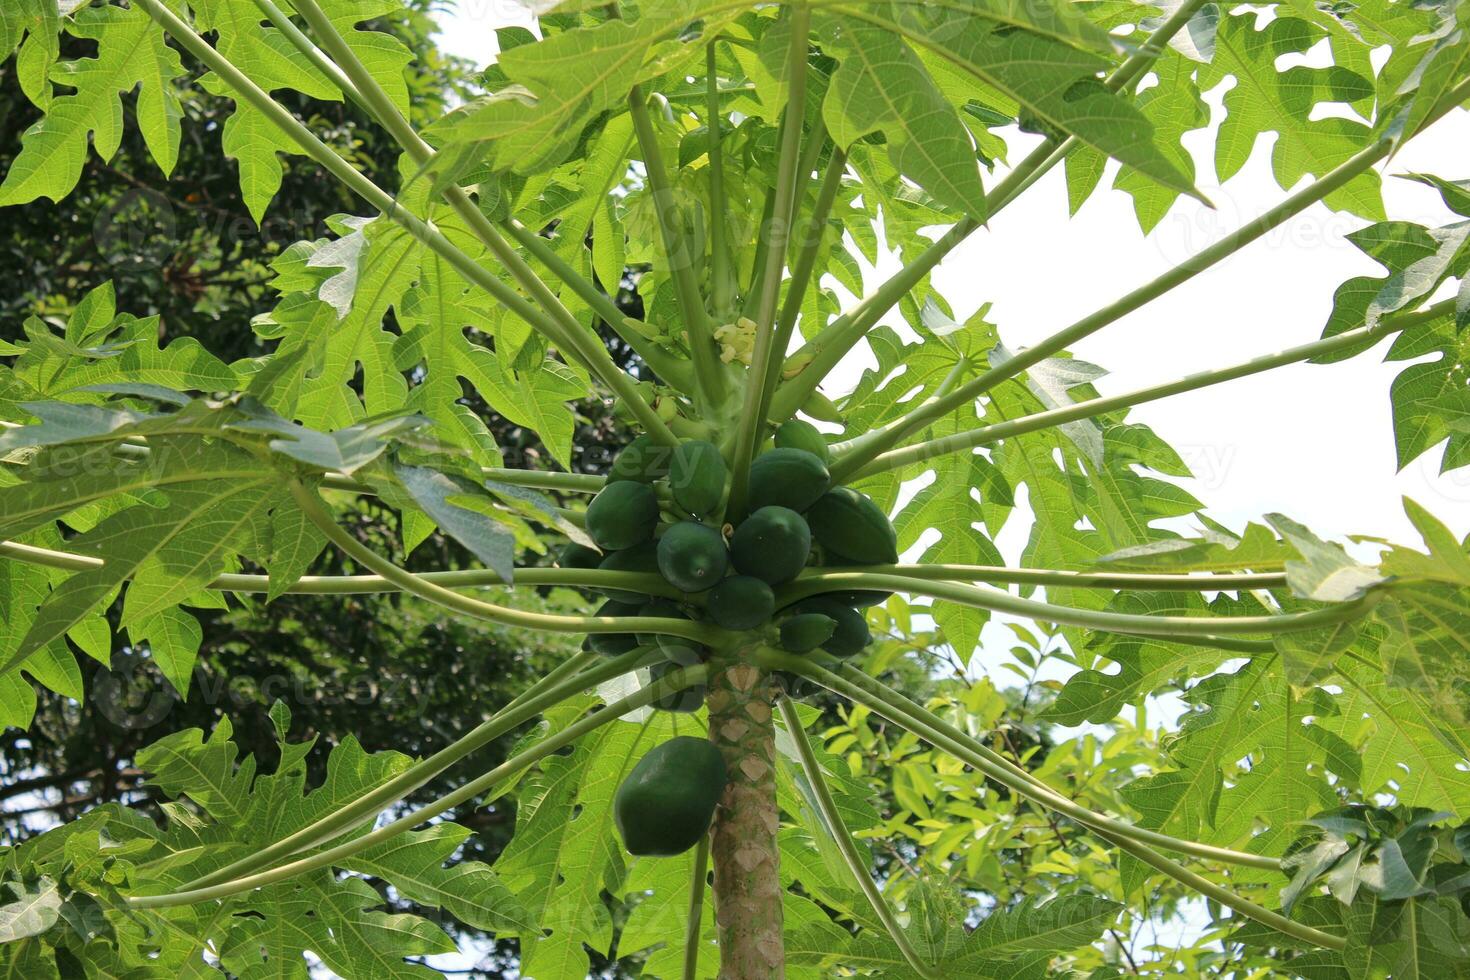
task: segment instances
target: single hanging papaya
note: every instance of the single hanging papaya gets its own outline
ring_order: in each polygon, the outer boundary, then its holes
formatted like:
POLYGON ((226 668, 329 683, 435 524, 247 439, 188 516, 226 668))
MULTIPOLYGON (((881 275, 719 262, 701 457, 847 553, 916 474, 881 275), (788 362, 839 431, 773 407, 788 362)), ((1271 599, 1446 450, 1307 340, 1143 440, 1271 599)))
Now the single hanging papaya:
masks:
POLYGON ((681 735, 652 748, 637 764, 616 791, 614 802, 614 819, 628 852, 640 856, 673 856, 691 849, 708 831, 728 778, 720 750, 706 739, 681 735))

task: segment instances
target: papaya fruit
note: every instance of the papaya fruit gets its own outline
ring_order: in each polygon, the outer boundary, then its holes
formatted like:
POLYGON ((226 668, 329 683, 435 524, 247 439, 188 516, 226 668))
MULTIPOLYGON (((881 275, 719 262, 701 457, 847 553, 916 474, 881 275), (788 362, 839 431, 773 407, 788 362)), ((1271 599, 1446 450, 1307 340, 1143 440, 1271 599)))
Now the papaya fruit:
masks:
POLYGON ((791 419, 779 426, 774 433, 774 443, 777 448, 788 448, 806 451, 816 457, 825 465, 830 462, 830 450, 825 437, 816 427, 800 419, 791 419))
MULTIPOLYGON (((608 656, 618 656, 631 650, 639 644, 639 637, 632 633, 595 633, 588 636, 586 644, 587 649, 608 656)), ((639 615, 639 606, 609 599, 601 605, 594 614, 599 617, 613 617, 623 618, 639 615)))
POLYGON ((608 477, 609 482, 624 481, 649 484, 668 475, 672 452, 671 448, 655 440, 650 435, 642 434, 633 439, 615 458, 608 477))
POLYGON ((820 644, 821 649, 837 657, 848 657, 857 654, 871 643, 872 637, 865 616, 852 607, 825 595, 801 602, 795 609, 799 614, 816 613, 829 617, 836 624, 832 637, 820 644))
POLYGON ((580 569, 584 570, 597 569, 604 558, 603 554, 595 549, 575 542, 570 542, 561 549, 556 560, 557 566, 564 569, 580 569))
POLYGON ((718 625, 729 630, 743 630, 754 629, 769 620, 774 611, 775 601, 773 590, 768 583, 757 577, 746 575, 735 575, 724 579, 711 590, 705 607, 710 617, 718 625))
POLYGON ((749 506, 753 511, 768 506, 782 506, 798 512, 805 511, 827 491, 830 485, 830 475, 824 462, 812 453, 797 448, 776 448, 763 453, 752 462, 749 474, 749 506))
MULTIPOLYGON (((648 541, 635 547, 608 554, 599 566, 602 570, 648 573, 658 573, 657 550, 654 541, 648 541)), ((645 602, 649 597, 644 594, 616 588, 600 588, 599 592, 608 598, 635 605, 645 602)))
POLYGON ((705 440, 691 440, 682 443, 673 450, 668 477, 670 490, 676 504, 687 513, 699 517, 709 516, 717 511, 724 496, 729 474, 727 465, 717 446, 705 440))
POLYGON ((848 487, 838 487, 825 494, 810 507, 807 517, 812 534, 825 550, 836 553, 858 564, 890 564, 898 561, 896 532, 888 518, 871 498, 848 487))
POLYGON ((793 510, 778 506, 768 506, 757 510, 742 522, 733 535, 730 548, 732 563, 741 574, 755 576, 770 585, 779 585, 791 580, 805 567, 811 546, 811 533, 805 520, 793 510))
POLYGON ((636 856, 673 856, 693 848, 708 831, 727 781, 726 767, 718 748, 706 739, 682 735, 654 747, 641 758, 616 791, 613 807, 615 822, 627 850, 636 856))
POLYGON ((880 605, 887 601, 895 593, 882 591, 866 590, 854 590, 828 593, 826 595, 836 601, 845 605, 859 609, 867 608, 880 605))
POLYGON ((652 538, 659 519, 659 507, 656 494, 651 486, 629 481, 618 481, 607 484, 593 499, 586 510, 586 521, 588 533, 601 548, 612 551, 624 550, 645 542, 652 538))
MULTIPOLYGON (((666 598, 655 598, 642 604, 635 615, 642 617, 654 617, 667 619, 690 620, 690 615, 676 603, 666 598)), ((681 651, 698 646, 690 640, 661 633, 639 633, 637 637, 640 644, 670 651, 681 651)), ((697 662, 697 657, 687 662, 697 662)))
POLYGON ((793 615, 782 621, 779 628, 779 644, 782 649, 795 653, 805 653, 817 649, 832 639, 838 625, 833 618, 824 614, 812 612, 793 615))
MULTIPOLYGON (((703 706, 707 695, 707 685, 700 684, 691 686, 656 699, 652 703, 653 707, 659 710, 681 713, 695 713, 703 706)), ((655 682, 662 679, 666 674, 687 665, 676 662, 667 662, 651 665, 650 670, 650 679, 655 682)))
POLYGON ((712 587, 724 577, 729 565, 728 551, 722 534, 711 526, 692 521, 683 521, 668 529, 658 542, 657 555, 659 570, 670 584, 681 591, 688 593, 702 592, 712 587))

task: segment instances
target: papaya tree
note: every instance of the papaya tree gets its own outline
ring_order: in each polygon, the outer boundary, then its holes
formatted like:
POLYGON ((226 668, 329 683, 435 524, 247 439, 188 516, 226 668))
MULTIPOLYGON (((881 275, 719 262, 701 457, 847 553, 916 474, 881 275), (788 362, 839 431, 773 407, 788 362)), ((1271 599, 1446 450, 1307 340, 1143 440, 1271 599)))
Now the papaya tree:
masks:
MULTIPOLYGON (((168 678, 186 677, 200 637, 193 613, 248 595, 406 593, 457 617, 586 638, 582 648, 447 748, 418 759, 342 739, 312 787, 285 703, 271 712, 280 758, 271 772, 238 752, 231 720, 165 737, 134 760, 163 798, 162 821, 106 804, 3 855, 0 958, 14 975, 428 976, 424 958, 453 948, 432 921, 382 912, 376 879, 407 899, 519 944, 521 973, 541 979, 586 976, 589 956, 638 953, 643 976, 1116 976, 1100 956, 1104 934, 1132 929, 1155 882, 1218 938, 1204 973, 1391 978, 1470 975, 1470 549, 1421 505, 1405 502, 1422 543, 1346 549, 1282 514, 1232 530, 1174 482, 1188 468, 1130 408, 1294 363, 1339 361, 1388 342, 1400 463, 1442 446, 1445 470, 1467 464, 1470 220, 1434 228, 1386 219, 1379 184, 1397 149, 1470 102, 1470 9, 1464 2, 1230 5, 894 0, 541 4, 538 33, 506 29, 479 96, 419 128, 404 76, 409 50, 369 23, 394 0, 19 0, 0 13, 0 38, 25 93, 45 109, 0 184, 0 207, 69 196, 89 155, 116 152, 125 97, 162 175, 179 160, 181 90, 193 85, 234 101, 222 142, 257 220, 268 213, 287 163, 328 174, 362 203, 272 262, 274 303, 252 321, 270 354, 228 363, 192 336, 162 344, 158 319, 129 316, 103 287, 60 323, 31 316, 1 344, 0 709, 8 726, 29 724, 37 685, 79 697, 83 658, 111 651, 105 611, 168 678), (1099 310, 1019 350, 980 315, 961 321, 931 282, 939 263, 1059 164, 1076 207, 1112 168, 1149 228, 1183 195, 1203 199, 1181 139, 1205 113, 1203 94, 1229 80, 1215 166, 1228 179, 1269 133, 1282 200, 1178 264, 1099 310), (1364 219, 1351 240, 1387 271, 1346 280, 1318 341, 1105 397, 1069 350, 1321 204, 1364 219), (1157 690, 1178 690, 1188 710, 1163 754, 1028 761, 986 733, 1012 710, 992 689, 914 699, 884 680, 915 614, 932 617, 936 643, 967 660, 992 617, 1037 624, 1020 664, 1063 656, 1072 670, 1045 710, 1055 723, 1110 725, 1157 690), (376 183, 278 100, 283 92, 352 103, 402 149, 394 181, 376 183), (881 721, 893 799, 957 803, 879 864, 866 842, 883 837, 869 765, 838 762, 881 721), (476 561, 425 573, 353 533, 344 518, 368 495, 400 514, 405 554, 441 530, 476 561), (1057 893, 976 904, 972 885, 1042 832, 1087 841, 1084 856, 1025 867, 1057 893), (603 397, 638 433, 602 477, 572 471, 573 401, 603 397), (504 798, 516 804, 516 836, 492 866, 455 857, 469 831, 442 816, 504 798), (401 805, 418 787, 517 732, 513 754, 432 803, 401 805), (506 452, 476 404, 537 435, 556 467, 506 452), (525 608, 524 588, 580 591, 572 613, 525 608), (993 538, 1010 521, 1030 527, 1020 555, 1004 556, 993 538), (863 282, 882 245, 901 258, 884 282, 863 282), (835 372, 861 353, 875 364, 844 392, 835 372), (802 701, 845 704, 844 733, 802 701), (357 574, 312 574, 329 548, 357 574), (61 60, 63 31, 94 53, 61 60), (1015 125, 1037 145, 1011 162, 1015 125)), ((1413 174, 1469 220, 1470 185, 1452 175, 1413 174)))

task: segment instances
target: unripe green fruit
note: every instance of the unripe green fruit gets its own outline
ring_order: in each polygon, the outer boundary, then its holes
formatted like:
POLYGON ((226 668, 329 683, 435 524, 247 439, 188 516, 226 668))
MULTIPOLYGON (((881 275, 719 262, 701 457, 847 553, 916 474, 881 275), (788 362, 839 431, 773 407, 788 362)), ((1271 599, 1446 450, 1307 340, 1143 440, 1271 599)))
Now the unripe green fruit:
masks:
POLYGON ((681 443, 673 452, 669 472, 669 484, 671 493, 678 506, 691 515, 702 517, 710 515, 717 511, 724 496, 729 474, 725 461, 717 446, 705 440, 691 440, 681 443))
POLYGON ((781 624, 779 630, 779 644, 782 649, 795 653, 806 653, 818 648, 831 639, 837 627, 836 621, 827 615, 816 613, 801 613, 785 619, 781 624))
MULTIPOLYGON (((681 607, 669 599, 655 598, 640 606, 636 614, 641 617, 652 617, 670 619, 686 620, 690 618, 681 607)), ((638 633, 637 637, 639 644, 661 648, 665 640, 680 646, 689 646, 692 642, 681 638, 655 633, 638 633)))
POLYGON ((731 541, 731 558, 739 573, 753 576, 773 585, 783 584, 796 576, 805 566, 811 547, 811 533, 801 515, 787 508, 769 505, 757 510, 736 529, 731 541))
POLYGON ((871 643, 872 639, 865 615, 853 608, 827 596, 819 596, 799 603, 796 609, 799 613, 818 613, 832 619, 836 625, 832 637, 820 644, 820 648, 834 656, 847 657, 857 654, 871 643))
POLYGON ((615 458, 608 477, 609 482, 626 481, 641 483, 651 483, 668 475, 672 448, 653 439, 650 435, 642 434, 633 439, 615 458))
POLYGON ((616 825, 630 854, 645 856, 673 856, 695 847, 708 831, 728 779, 722 755, 708 739, 680 736, 652 748, 636 765, 617 790, 613 806, 616 825))
MULTIPOLYGON (((655 699, 652 706, 659 710, 681 713, 695 713, 703 706, 707 695, 707 686, 703 684, 689 686, 677 692, 655 699)), ((652 665, 649 669, 651 681, 656 682, 662 679, 665 675, 686 665, 676 662, 667 662, 652 665)))
POLYGON ((686 520, 668 529, 658 543, 657 552, 659 568, 665 579, 676 588, 687 593, 698 593, 711 588, 723 578, 728 568, 729 556, 724 540, 719 531, 707 525, 686 520))
MULTIPOLYGON (((631 650, 639 644, 638 635, 631 633, 595 633, 588 636, 586 646, 590 650, 606 656, 618 656, 631 650)), ((600 617, 610 617, 625 618, 639 615, 639 606, 614 600, 610 600, 603 603, 593 615, 600 617)))
POLYGON ((777 448, 788 448, 806 451, 816 457, 825 465, 830 461, 830 449, 824 436, 816 427, 802 420, 792 419, 784 423, 775 430, 774 443, 777 448))
POLYGON ((823 496, 810 508, 807 517, 812 533, 825 549, 861 564, 892 564, 898 561, 896 532, 884 513, 872 499, 848 487, 838 487, 823 496))
POLYGON ((775 599, 772 587, 760 578, 747 575, 735 575, 725 579, 715 586, 708 596, 706 611, 717 625, 729 630, 746 630, 753 629, 767 622, 774 613, 775 599))
POLYGON ((805 511, 825 493, 830 485, 830 475, 826 466, 820 458, 805 450, 790 448, 776 448, 758 456, 751 465, 749 476, 749 506, 754 510, 769 506, 782 506, 798 512, 805 511))
POLYGON ((604 559, 604 555, 597 550, 575 542, 570 542, 562 548, 557 557, 556 564, 563 569, 580 569, 584 570, 597 569, 604 559))
MULTIPOLYGON (((601 570, 658 574, 658 569, 656 544, 652 541, 648 541, 636 547, 611 553, 603 561, 600 566, 601 570)), ((623 589, 604 588, 596 590, 609 598, 630 604, 637 605, 647 601, 648 595, 623 589)))
POLYGON ((595 542, 605 550, 617 551, 633 547, 651 539, 659 520, 659 507, 655 491, 649 485, 627 481, 618 481, 606 485, 593 499, 586 511, 587 530, 595 542))

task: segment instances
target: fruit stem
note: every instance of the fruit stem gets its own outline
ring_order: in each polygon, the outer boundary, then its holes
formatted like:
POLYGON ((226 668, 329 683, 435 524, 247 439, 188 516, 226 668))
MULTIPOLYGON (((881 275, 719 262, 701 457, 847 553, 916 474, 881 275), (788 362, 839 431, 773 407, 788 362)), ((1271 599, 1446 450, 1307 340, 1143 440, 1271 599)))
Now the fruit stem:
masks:
POLYGON ((778 979, 784 977, 783 892, 780 881, 778 844, 779 812, 776 798, 774 688, 770 676, 751 663, 743 650, 731 656, 718 657, 709 664, 708 699, 710 739, 722 752, 730 779, 713 823, 711 850, 714 873, 714 894, 721 960, 720 980, 778 979))

